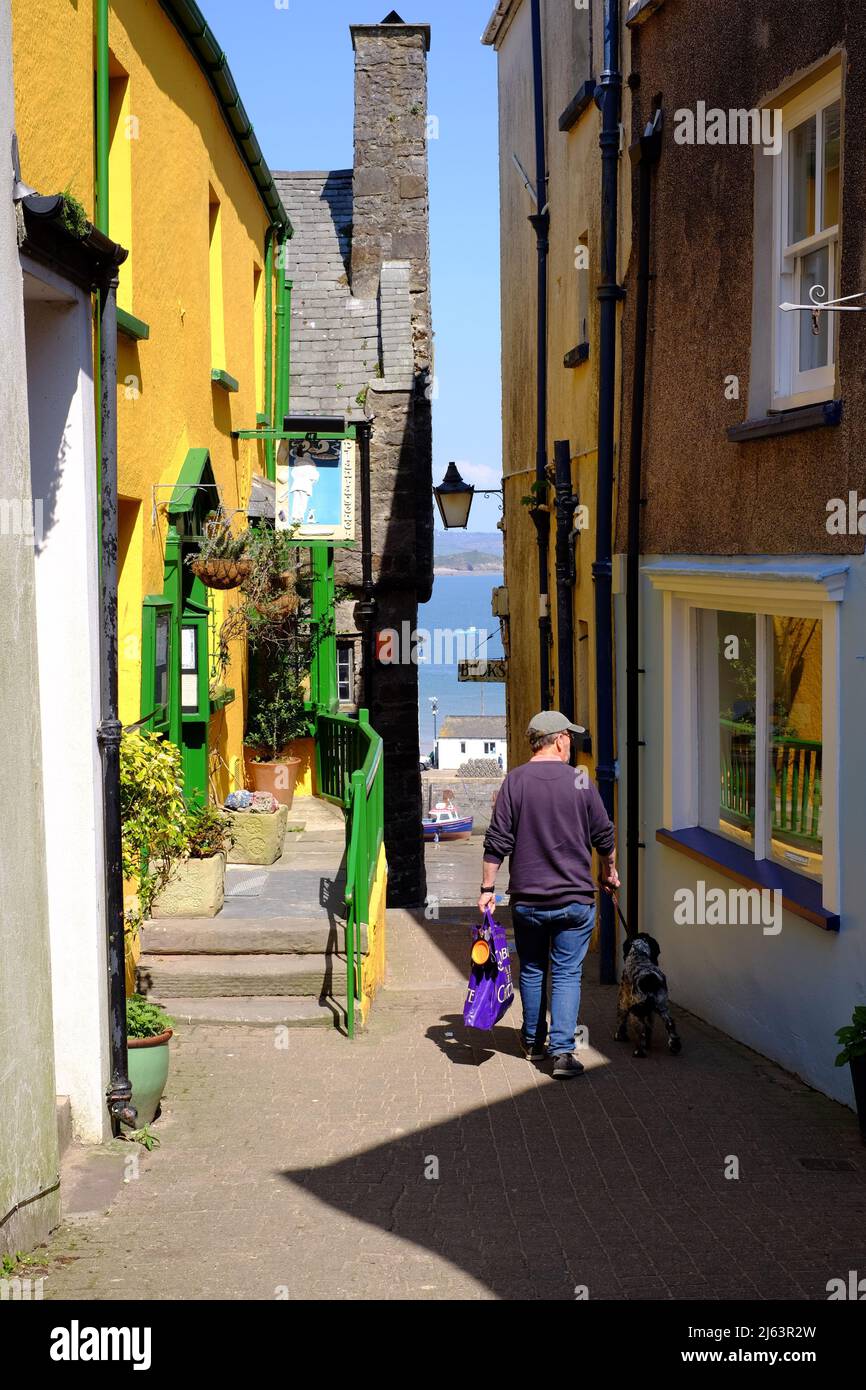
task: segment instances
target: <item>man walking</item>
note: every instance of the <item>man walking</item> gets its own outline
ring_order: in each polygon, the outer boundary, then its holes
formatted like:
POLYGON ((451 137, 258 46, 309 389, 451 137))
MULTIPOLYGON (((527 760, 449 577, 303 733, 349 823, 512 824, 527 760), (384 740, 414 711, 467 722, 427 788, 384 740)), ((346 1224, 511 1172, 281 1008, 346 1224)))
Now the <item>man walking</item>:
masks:
POLYGON ((548 976, 551 984, 549 1052, 553 1058, 553 1076, 562 1080, 581 1074, 585 1070, 574 1054, 583 964, 595 923, 595 886, 592 873, 592 850, 600 855, 600 883, 613 892, 620 882, 615 865, 615 832, 598 791, 583 768, 571 767, 572 735, 586 732, 556 711, 545 711, 532 719, 528 731, 532 760, 508 773, 498 795, 485 843, 479 911, 494 910, 496 874, 504 858, 510 857, 509 891, 520 970, 520 990, 523 1009, 522 1043, 527 1058, 540 1061, 546 1054, 548 976))

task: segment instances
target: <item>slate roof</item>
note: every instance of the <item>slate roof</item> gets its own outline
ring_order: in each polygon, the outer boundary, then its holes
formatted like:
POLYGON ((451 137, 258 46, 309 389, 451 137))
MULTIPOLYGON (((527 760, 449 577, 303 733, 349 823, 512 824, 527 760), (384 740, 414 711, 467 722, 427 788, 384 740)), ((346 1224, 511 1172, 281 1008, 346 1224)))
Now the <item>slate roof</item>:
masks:
POLYGON ((276 187, 291 214, 295 235, 286 245, 286 274, 293 282, 291 328, 291 408, 294 413, 338 413, 357 419, 365 413, 356 398, 379 373, 380 353, 379 308, 377 299, 358 299, 352 294, 349 283, 353 202, 353 173, 352 169, 320 172, 279 172, 274 175, 276 187))
POLYGON ((477 715, 479 716, 447 716, 439 728, 439 739, 473 739, 506 740, 506 716, 477 715))

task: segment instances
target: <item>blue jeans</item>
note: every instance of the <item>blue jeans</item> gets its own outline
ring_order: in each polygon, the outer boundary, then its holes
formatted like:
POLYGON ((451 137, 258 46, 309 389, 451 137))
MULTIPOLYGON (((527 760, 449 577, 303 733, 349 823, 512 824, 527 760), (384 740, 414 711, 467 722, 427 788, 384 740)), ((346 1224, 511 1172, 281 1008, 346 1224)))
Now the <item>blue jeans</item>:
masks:
POLYGON ((551 982, 549 1051, 554 1055, 573 1052, 581 995, 582 966, 590 943, 596 916, 596 905, 576 903, 557 908, 546 908, 517 903, 512 908, 516 947, 520 963, 520 991, 523 1009, 523 1033, 525 1042, 543 1046, 547 1032, 547 1009, 548 977, 551 982))

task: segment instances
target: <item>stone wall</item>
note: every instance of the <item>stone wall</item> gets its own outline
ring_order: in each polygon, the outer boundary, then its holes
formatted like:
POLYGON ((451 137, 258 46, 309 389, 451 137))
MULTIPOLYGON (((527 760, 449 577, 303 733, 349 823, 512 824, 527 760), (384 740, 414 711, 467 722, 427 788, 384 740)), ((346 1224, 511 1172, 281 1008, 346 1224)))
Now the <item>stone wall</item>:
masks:
MULTIPOLYGON (((371 446, 371 492, 373 527, 373 575, 376 588, 377 630, 415 631, 419 604, 429 599, 433 580, 433 541, 429 207, 427 163, 427 54, 430 32, 423 26, 390 23, 352 27, 356 59, 355 143, 351 270, 352 295, 378 300, 381 347, 380 375, 370 379, 364 412, 373 423, 371 446)), ((423 902, 425 892, 418 723, 418 671, 407 649, 398 664, 377 664, 370 715, 385 744, 385 827, 391 906, 423 902)), ((337 579, 356 587, 361 583, 360 552, 341 555, 337 579)))
POLYGON ((439 770, 422 773, 423 804, 425 813, 438 801, 443 799, 445 792, 451 792, 456 806, 461 814, 474 816, 474 833, 483 833, 488 828, 492 813, 494 800, 504 780, 503 776, 486 778, 460 777, 439 770))

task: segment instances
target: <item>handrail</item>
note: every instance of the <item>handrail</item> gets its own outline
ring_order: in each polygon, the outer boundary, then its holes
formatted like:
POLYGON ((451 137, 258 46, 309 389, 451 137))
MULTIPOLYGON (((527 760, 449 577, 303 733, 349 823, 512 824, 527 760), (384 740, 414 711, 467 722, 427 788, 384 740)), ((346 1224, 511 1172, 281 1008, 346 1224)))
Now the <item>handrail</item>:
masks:
POLYGON ((347 1006, 346 1025, 349 1038, 355 1037, 356 1007, 362 1002, 362 937, 364 924, 369 927, 369 906, 384 837, 383 742, 370 725, 368 711, 360 710, 357 717, 320 711, 316 715, 316 749, 319 790, 323 798, 342 807, 346 815, 346 884, 344 898, 346 906, 347 1006))

